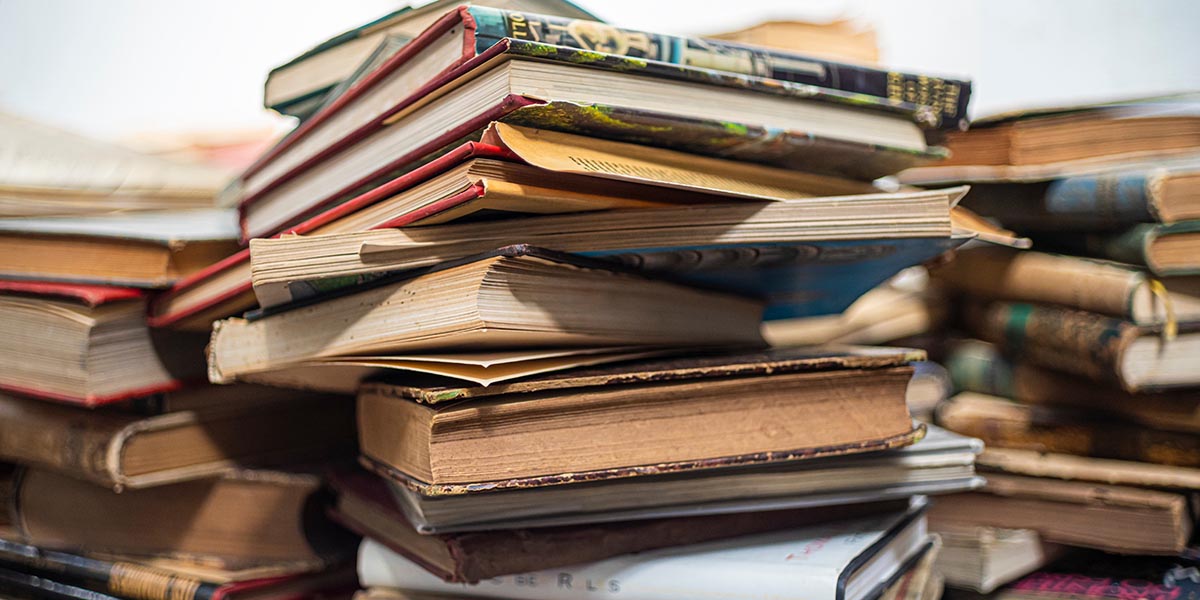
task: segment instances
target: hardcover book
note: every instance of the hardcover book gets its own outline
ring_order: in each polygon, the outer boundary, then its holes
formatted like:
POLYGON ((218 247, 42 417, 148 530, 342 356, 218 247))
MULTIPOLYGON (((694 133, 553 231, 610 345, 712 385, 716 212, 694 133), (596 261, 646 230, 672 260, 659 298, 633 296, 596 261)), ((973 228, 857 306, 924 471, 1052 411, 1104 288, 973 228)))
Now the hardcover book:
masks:
POLYGON ((1053 306, 1010 302, 983 303, 975 300, 966 306, 964 320, 968 329, 984 341, 992 342, 1034 364, 1086 377, 1099 382, 1113 382, 1130 392, 1158 390, 1193 386, 1200 382, 1200 374, 1194 367, 1194 358, 1200 351, 1200 331, 1195 324, 1167 324, 1153 327, 1138 326, 1133 323, 1088 312, 1053 306))
POLYGON ((1154 274, 1161 277, 1200 275, 1200 221, 1182 221, 1170 225, 1143 223, 1115 233, 1078 234, 1070 233, 1048 233, 1036 239, 1045 246, 1077 254, 1093 256, 1144 267, 1154 274))
POLYGON ((353 407, 343 398, 294 396, 286 399, 255 402, 253 386, 242 386, 241 407, 235 409, 178 411, 150 417, 105 410, 86 410, 0 394, 0 460, 36 466, 119 490, 126 488, 140 488, 209 477, 240 466, 281 464, 296 460, 311 461, 339 455, 348 456, 354 449, 353 407))
POLYGON ((947 584, 957 588, 965 588, 984 594, 990 593, 997 588, 1040 568, 1064 554, 1067 547, 1042 541, 1037 532, 1029 529, 1008 529, 979 526, 954 527, 950 526, 935 529, 943 544, 943 551, 938 556, 937 567, 945 576, 947 584))
POLYGON ((440 402, 430 406, 413 401, 405 391, 377 385, 364 387, 359 397, 360 445, 369 462, 390 470, 389 475, 427 496, 552 486, 588 481, 615 480, 652 474, 681 473, 713 467, 764 464, 905 446, 920 438, 921 428, 915 430, 905 407, 905 392, 912 368, 896 363, 902 352, 865 361, 854 356, 793 362, 793 371, 670 380, 659 383, 614 380, 610 385, 522 391, 477 397, 467 402, 440 402), (842 393, 848 385, 859 391, 850 399, 842 393), (861 423, 860 414, 873 414, 870 424, 861 423), (765 432, 760 425, 765 422, 777 424, 765 432), (818 429, 798 423, 823 423, 818 429))
POLYGON ((197 480, 115 493, 111 490, 47 470, 19 469, 14 479, 10 510, 22 541, 38 548, 71 552, 124 554, 147 557, 190 558, 233 569, 264 565, 290 564, 297 568, 321 569, 343 557, 352 537, 323 516, 320 478, 303 473, 237 469, 212 479, 197 480))
POLYGON ((1149 598, 1177 598, 1181 600, 1190 600, 1200 597, 1200 583, 1195 574, 1200 567, 1194 558, 1117 556, 1095 552, 1074 554, 1047 567, 1020 579, 1000 592, 997 596, 1003 600, 1115 600, 1132 597, 1149 598))
POLYGON ((141 212, 126 214, 0 219, 0 277, 151 288, 163 288, 237 251, 237 214, 231 210, 210 209, 202 210, 141 212))
POLYGON ((203 338, 172 332, 152 332, 145 324, 145 293, 139 290, 112 287, 0 280, 0 336, 8 342, 0 346, 0 389, 51 400, 90 406, 112 403, 180 388, 185 380, 202 379, 203 338))
POLYGON ((933 279, 953 289, 984 299, 1041 304, 1049 304, 1116 317, 1141 326, 1164 326, 1169 321, 1184 323, 1200 320, 1200 277, 1155 278, 1145 270, 1118 263, 1030 251, 1018 251, 994 246, 969 248, 956 253, 954 260, 943 263, 930 271, 933 279))
POLYGON ((1194 522, 1187 495, 1177 493, 1129 487, 992 473, 982 491, 943 496, 932 507, 929 515, 930 525, 935 531, 946 528, 980 526, 1035 530, 1047 541, 1126 554, 1151 554, 1174 555, 1185 550, 1194 522))
POLYGON ((828 523, 729 540, 640 553, 572 567, 503 577, 476 585, 447 583, 376 542, 365 540, 359 551, 360 582, 366 587, 386 587, 459 596, 542 599, 547 598, 588 598, 601 591, 636 600, 645 600, 712 595, 735 599, 793 595, 799 587, 808 597, 835 600, 869 600, 878 598, 932 547, 921 505, 905 512, 828 523), (754 573, 752 582, 738 582, 747 572, 754 573))

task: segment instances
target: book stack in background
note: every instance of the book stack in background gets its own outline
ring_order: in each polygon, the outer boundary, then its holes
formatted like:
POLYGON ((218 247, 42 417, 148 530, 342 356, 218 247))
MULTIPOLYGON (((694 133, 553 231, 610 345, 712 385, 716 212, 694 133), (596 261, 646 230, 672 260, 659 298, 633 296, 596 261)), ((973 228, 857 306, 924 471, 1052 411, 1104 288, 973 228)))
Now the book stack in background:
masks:
POLYGON ((266 597, 353 586, 353 570, 346 570, 353 540, 310 506, 321 495, 315 462, 353 455, 354 433, 350 401, 251 385, 220 387, 205 382, 204 335, 149 329, 145 314, 150 296, 239 249, 236 212, 210 208, 221 179, 207 168, 143 155, 5 116, 0 179, 4 200, 0 229, 0 422, 0 498, 5 506, 0 521, 0 587, 5 596, 103 598, 109 593, 132 598, 179 598, 240 597, 251 590, 266 597))
MULTIPOLYGON (((955 260, 933 270, 933 278, 958 299, 960 334, 972 338, 949 341, 946 362, 960 393, 938 411, 938 422, 954 431, 982 438, 988 447, 979 460, 989 482, 981 491, 943 498, 931 514, 933 528, 959 534, 975 553, 992 557, 947 579, 986 593, 1079 546, 1122 555, 1181 556, 1194 544, 1194 502, 1200 486, 1200 431, 1196 420, 1200 375, 1200 242, 1196 186, 1200 129, 1193 98, 1179 97, 1012 114, 985 121, 947 141, 954 158, 942 165, 909 171, 901 179, 917 184, 972 184, 966 205, 1033 240, 1035 252, 982 246, 960 250, 955 260)), ((1003 598, 1087 587, 1099 572, 1075 558, 998 592, 1003 598)), ((1123 558, 1101 561, 1115 582, 1142 571, 1160 581, 1169 562, 1123 558)))
MULTIPOLYGON (((213 331, 207 355, 210 381, 356 394, 361 467, 334 471, 335 518, 366 538, 359 551, 359 582, 378 598, 428 592, 511 597, 565 597, 603 590, 634 598, 724 590, 733 595, 807 588, 835 598, 934 597, 941 587, 931 568, 938 547, 926 528, 922 495, 974 489, 977 441, 913 422, 905 398, 922 351, 844 346, 768 348, 760 332, 763 319, 832 315, 903 269, 936 259, 970 238, 951 217, 963 188, 886 192, 871 181, 945 156, 926 139, 962 124, 970 84, 820 61, 746 46, 618 29, 598 22, 473 6, 449 10, 409 43, 385 38, 301 126, 248 170, 227 193, 238 195, 245 250, 174 286, 151 305, 151 322, 175 330, 213 331)), ((320 48, 293 64, 315 64, 327 54, 320 48)))

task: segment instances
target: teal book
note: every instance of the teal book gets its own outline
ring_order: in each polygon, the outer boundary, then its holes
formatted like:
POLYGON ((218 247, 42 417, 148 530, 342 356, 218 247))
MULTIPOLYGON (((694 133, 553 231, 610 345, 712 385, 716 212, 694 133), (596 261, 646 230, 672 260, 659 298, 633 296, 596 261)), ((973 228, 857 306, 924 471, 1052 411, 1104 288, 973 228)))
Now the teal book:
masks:
POLYGON ((1173 223, 1200 218, 1200 164, 1192 164, 1168 167, 1151 167, 1066 176, 1046 181, 985 183, 975 184, 964 205, 981 214, 995 219, 1012 229, 1028 233, 1062 231, 1099 232, 1121 230, 1140 223, 1173 223))
POLYGON ((1170 224, 1142 223, 1114 233, 1061 233, 1035 237, 1035 241, 1044 247, 1069 253, 1086 255, 1144 267, 1159 277, 1200 275, 1200 219, 1170 224))

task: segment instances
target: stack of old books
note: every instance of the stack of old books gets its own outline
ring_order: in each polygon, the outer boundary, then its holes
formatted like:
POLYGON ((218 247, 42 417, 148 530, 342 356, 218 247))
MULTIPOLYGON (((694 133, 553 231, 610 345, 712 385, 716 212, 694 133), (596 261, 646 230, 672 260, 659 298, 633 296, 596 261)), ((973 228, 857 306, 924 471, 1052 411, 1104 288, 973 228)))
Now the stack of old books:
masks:
MULTIPOLYGON (((935 279, 961 296, 961 330, 973 339, 950 344, 948 367, 962 392, 940 410, 940 423, 953 430, 982 438, 988 446, 978 462, 988 470, 985 490, 942 499, 931 518, 948 543, 960 543, 985 559, 963 560, 955 582, 985 593, 1063 553, 1062 545, 1091 548, 1126 555, 1180 555, 1192 544, 1196 491, 1200 489, 1200 279, 1200 168, 1200 124, 1193 98, 1183 97, 1029 112, 998 117, 948 141, 954 155, 949 164, 910 171, 903 178, 910 183, 971 183, 970 204, 980 213, 1034 239, 1036 251, 1023 252, 1000 248, 970 248, 934 272, 935 279)), ((1048 575, 1017 585, 1017 590, 1048 591, 1048 575)), ((1137 576, 1138 568, 1114 568, 1113 575, 1137 576)))
POLYGON ((321 481, 306 465, 318 459, 352 453, 354 440, 351 404, 305 393, 254 386, 215 387, 204 380, 204 336, 149 329, 144 316, 149 295, 237 250, 237 214, 209 208, 221 181, 206 169, 145 156, 7 116, 1 120, 0 185, 4 195, 0 225, 0 417, 0 588, 4 596, 106 598, 108 593, 134 598, 207 598, 246 592, 275 593, 353 586, 350 539, 311 507, 321 481))
POLYGON ((970 90, 963 82, 856 67, 737 45, 619 29, 602 23, 475 6, 450 10, 407 44, 385 45, 314 115, 260 160, 228 192, 239 196, 245 250, 178 284, 152 303, 151 322, 179 330, 212 330, 207 356, 210 381, 357 394, 360 467, 335 471, 336 519, 365 536, 358 562, 361 584, 379 598, 424 592, 533 597, 584 595, 597 590, 644 598, 727 591, 730 597, 803 587, 835 598, 928 597, 941 589, 931 570, 937 544, 927 532, 921 495, 973 489, 977 441, 913 422, 904 400, 920 351, 890 348, 765 348, 762 319, 835 314, 903 268, 933 260, 966 240, 950 219, 963 188, 885 193, 871 181, 945 156, 926 138, 960 126, 970 90))

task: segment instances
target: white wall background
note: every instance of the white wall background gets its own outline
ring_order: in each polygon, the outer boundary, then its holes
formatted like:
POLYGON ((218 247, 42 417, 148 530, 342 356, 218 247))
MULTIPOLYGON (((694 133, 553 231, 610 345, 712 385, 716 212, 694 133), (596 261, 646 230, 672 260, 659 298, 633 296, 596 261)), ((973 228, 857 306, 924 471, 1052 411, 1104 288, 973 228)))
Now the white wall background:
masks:
MULTIPOLYGON (((316 43, 402 5, 394 0, 0 0, 0 108, 100 137, 118 138, 149 131, 256 128, 285 125, 287 121, 261 108, 261 86, 267 71, 316 43)), ((686 34, 735 29, 766 18, 830 19, 849 16, 874 25, 877 31, 884 63, 899 68, 970 77, 975 81, 974 116, 1009 108, 1200 89, 1200 1, 1187 0, 581 0, 577 3, 612 22, 630 27, 686 34)))

